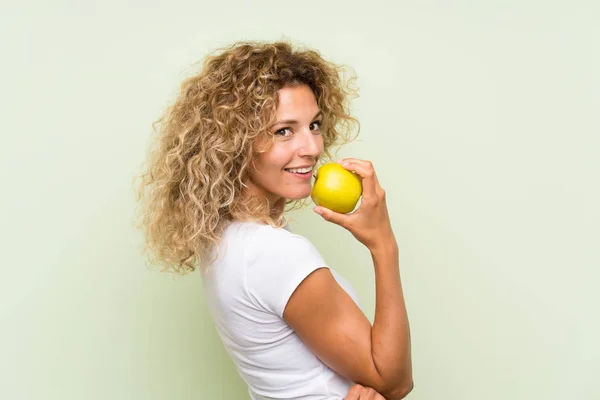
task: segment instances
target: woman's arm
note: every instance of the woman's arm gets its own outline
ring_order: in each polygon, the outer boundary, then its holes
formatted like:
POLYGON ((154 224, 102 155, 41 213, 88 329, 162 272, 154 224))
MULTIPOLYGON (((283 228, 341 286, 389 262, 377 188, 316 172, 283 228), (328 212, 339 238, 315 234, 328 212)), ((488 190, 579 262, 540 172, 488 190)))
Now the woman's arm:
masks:
POLYGON ((370 250, 375 271, 376 299, 375 317, 372 327, 364 314, 341 287, 327 268, 318 269, 308 276, 297 288, 289 300, 284 312, 284 318, 313 352, 325 363, 339 373, 354 382, 373 388, 388 399, 403 399, 413 388, 409 325, 400 278, 398 247, 392 231, 385 201, 385 194, 379 185, 371 163, 352 159, 346 167, 358 173, 363 179, 363 197, 360 208, 352 214, 344 215, 321 209, 323 218, 346 228, 370 250))

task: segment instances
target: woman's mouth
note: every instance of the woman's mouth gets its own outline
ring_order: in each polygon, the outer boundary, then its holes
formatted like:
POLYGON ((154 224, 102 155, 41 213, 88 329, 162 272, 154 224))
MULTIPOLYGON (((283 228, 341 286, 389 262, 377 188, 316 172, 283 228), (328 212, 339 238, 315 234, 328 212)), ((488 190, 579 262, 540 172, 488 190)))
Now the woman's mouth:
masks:
POLYGON ((292 175, 302 179, 309 179, 312 177, 313 167, 311 166, 312 167, 300 168, 287 168, 284 170, 292 175))

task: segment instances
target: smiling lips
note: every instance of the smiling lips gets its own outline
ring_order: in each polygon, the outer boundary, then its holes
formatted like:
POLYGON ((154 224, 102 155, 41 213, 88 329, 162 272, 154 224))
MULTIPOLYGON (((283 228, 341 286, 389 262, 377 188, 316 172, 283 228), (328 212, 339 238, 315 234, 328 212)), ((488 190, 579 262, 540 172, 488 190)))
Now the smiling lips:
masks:
POLYGON ((284 170, 293 175, 303 179, 310 179, 312 171, 313 171, 313 166, 307 166, 309 167, 297 168, 287 168, 284 170))
POLYGON ((308 167, 290 168, 286 168, 287 171, 294 173, 300 173, 302 174, 311 172, 313 169, 313 167, 311 166, 306 166, 308 167))

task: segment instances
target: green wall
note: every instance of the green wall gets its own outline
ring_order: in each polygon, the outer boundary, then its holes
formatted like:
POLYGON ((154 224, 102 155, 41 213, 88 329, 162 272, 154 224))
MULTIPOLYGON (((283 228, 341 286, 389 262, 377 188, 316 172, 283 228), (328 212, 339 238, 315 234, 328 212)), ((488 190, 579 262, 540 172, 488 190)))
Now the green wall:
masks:
MULTIPOLYGON (((0 279, 0 399, 81 399, 247 399, 246 389, 219 341, 202 298, 200 276, 175 277, 147 271, 140 255, 141 236, 132 226, 134 203, 131 180, 145 156, 153 122, 177 91, 181 81, 208 50, 238 39, 291 39, 315 47, 335 61, 355 67, 362 95, 353 108, 362 123, 361 139, 339 154, 372 160, 388 196, 389 207, 400 248, 400 263, 412 328, 415 387, 410 400, 597 399, 600 359, 598 306, 600 201, 599 56, 598 3, 593 1, 521 2, 340 2, 124 2, 81 3, 58 0, 6 4, 0 14, 2 141, 0 146, 2 263, 0 279)), ((327 261, 358 289, 367 316, 373 316, 374 294, 372 267, 367 251, 347 232, 322 220, 309 210, 293 214, 292 228, 312 239, 327 261)))

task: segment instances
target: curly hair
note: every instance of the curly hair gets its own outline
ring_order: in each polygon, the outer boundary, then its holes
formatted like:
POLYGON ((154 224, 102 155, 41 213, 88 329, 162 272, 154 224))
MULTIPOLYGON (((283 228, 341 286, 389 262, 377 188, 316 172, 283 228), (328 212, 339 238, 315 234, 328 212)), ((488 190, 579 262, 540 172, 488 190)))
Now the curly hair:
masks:
MULTIPOLYGON (((258 149, 256 144, 274 136, 268 129, 274 124, 278 102, 277 91, 288 86, 307 85, 312 89, 323 116, 322 133, 324 145, 324 159, 333 159, 329 148, 353 141, 350 128, 357 126, 356 136, 361 128, 358 120, 350 115, 349 101, 359 95, 354 86, 355 76, 344 79, 345 67, 325 60, 314 49, 295 49, 290 42, 256 42, 242 41, 222 48, 205 58, 200 72, 183 81, 177 98, 152 125, 156 136, 141 175, 135 177, 142 180, 136 190, 140 211, 138 226, 146 236, 144 251, 150 255, 150 265, 163 265, 163 271, 185 274, 210 263, 208 258, 218 244, 227 223, 236 220, 256 221, 278 227, 285 225, 284 210, 274 211, 267 200, 244 195, 249 171, 256 154, 267 149, 258 149)), ((288 211, 304 207, 304 200, 284 200, 288 211)))

